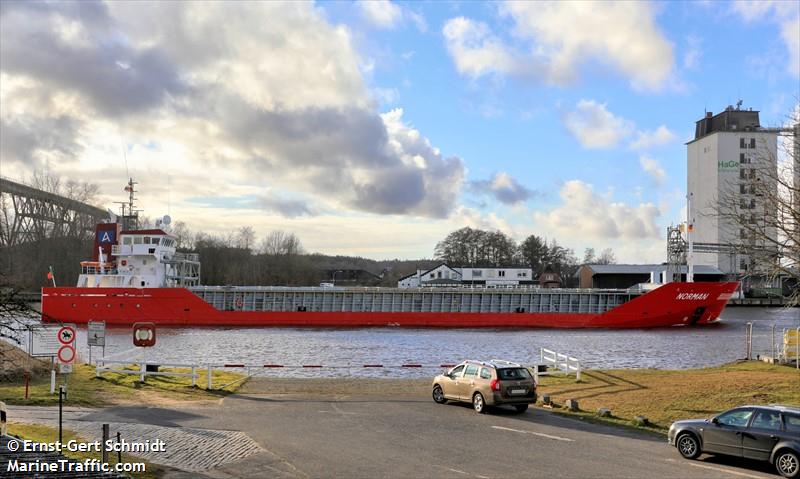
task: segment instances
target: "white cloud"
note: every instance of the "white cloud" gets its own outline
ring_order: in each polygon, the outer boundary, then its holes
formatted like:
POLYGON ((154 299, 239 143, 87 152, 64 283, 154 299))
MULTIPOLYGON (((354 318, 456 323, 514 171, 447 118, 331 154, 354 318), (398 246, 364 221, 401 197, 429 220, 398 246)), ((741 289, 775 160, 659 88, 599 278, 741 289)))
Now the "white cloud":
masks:
POLYGON ((676 134, 669 130, 665 125, 661 125, 654 131, 637 131, 637 136, 635 140, 630 143, 630 148, 636 150, 642 150, 667 144, 673 141, 677 138, 676 134))
POLYGON ((482 22, 477 22, 464 17, 457 17, 447 21, 443 29, 447 50, 455 62, 457 70, 462 74, 472 77, 479 77, 491 73, 515 73, 520 63, 515 59, 499 39, 491 34, 488 26, 482 22))
POLYGON ((660 214, 659 208, 654 203, 642 203, 632 206, 619 202, 612 202, 609 197, 598 194, 591 185, 579 180, 572 180, 565 183, 560 191, 561 205, 548 212, 534 212, 534 219, 540 231, 545 231, 564 241, 579 239, 585 244, 591 239, 613 239, 632 240, 658 238, 662 235, 656 219, 660 214))
POLYGON ((689 35, 686 40, 686 50, 683 57, 683 69, 692 69, 697 66, 702 56, 702 39, 694 35, 689 35))
POLYGON ((566 113, 563 118, 564 125, 571 134, 586 148, 596 149, 613 147, 623 138, 629 135, 633 128, 633 123, 623 118, 616 116, 607 110, 605 103, 599 103, 593 100, 582 99, 578 103, 575 110, 566 113))
POLYGON ((556 85, 568 85, 578 77, 581 66, 588 62, 597 61, 609 64, 628 77, 632 86, 637 89, 660 90, 666 85, 673 72, 674 62, 672 46, 656 25, 654 8, 646 2, 521 2, 509 1, 500 6, 501 13, 512 20, 513 45, 503 41, 488 29, 485 24, 461 17, 448 20, 444 29, 447 48, 460 73, 475 77, 492 73, 534 76, 556 85))
POLYGON ((516 179, 506 172, 498 172, 489 180, 471 181, 470 188, 477 193, 490 195, 503 204, 512 205, 517 205, 539 194, 519 183, 516 179))
POLYGON ((396 110, 381 116, 374 108, 376 94, 391 100, 393 93, 369 91, 347 29, 327 22, 322 11, 308 3, 253 2, 230 8, 216 3, 159 3, 145 10, 124 2, 98 3, 9 4, 0 17, 0 53, 3 59, 0 87, 4 172, 25 172, 49 160, 53 172, 98 180, 103 192, 115 200, 125 173, 120 153, 120 138, 134 146, 128 155, 131 172, 150 192, 167 191, 166 177, 171 175, 175 208, 188 196, 260 197, 266 209, 292 217, 319 211, 340 211, 343 215, 371 213, 445 219, 454 209, 466 170, 461 159, 444 156, 396 110), (267 191, 285 191, 297 200, 279 201, 267 191), (60 25, 78 25, 64 34, 60 25))
POLYGON ((394 28, 402 20, 402 11, 400 7, 389 0, 362 0, 357 3, 363 16, 374 25, 379 28, 390 29, 394 28))
POLYGON ((747 22, 752 22, 767 19, 777 23, 780 28, 780 33, 788 52, 787 71, 795 76, 800 76, 800 32, 800 9, 796 1, 770 0, 745 0, 733 2, 733 10, 747 22))
POLYGON ((641 156, 639 160, 641 166, 643 171, 649 175, 657 184, 662 185, 666 177, 666 172, 660 165, 658 161, 652 158, 645 156, 641 156))
POLYGON ((408 8, 404 8, 390 0, 359 0, 357 4, 362 16, 371 24, 375 27, 381 29, 393 29, 402 23, 404 19, 411 23, 421 32, 427 32, 428 27, 426 19, 423 15, 408 8))

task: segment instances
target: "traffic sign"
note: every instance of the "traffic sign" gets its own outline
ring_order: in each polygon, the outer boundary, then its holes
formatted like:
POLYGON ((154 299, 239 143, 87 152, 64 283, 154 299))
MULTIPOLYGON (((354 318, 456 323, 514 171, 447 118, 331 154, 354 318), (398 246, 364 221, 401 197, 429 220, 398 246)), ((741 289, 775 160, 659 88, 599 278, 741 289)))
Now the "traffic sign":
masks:
POLYGON ((87 342, 88 346, 105 346, 105 322, 91 321, 87 323, 87 342))
POLYGON ((57 357, 59 362, 63 364, 70 364, 74 361, 75 357, 75 349, 70 345, 64 345, 59 349, 57 357))
POLYGON ((73 343, 75 339, 75 331, 74 327, 68 326, 63 326, 58 332, 58 339, 61 344, 68 345, 73 343))
POLYGON ((59 366, 60 373, 64 374, 68 374, 73 372, 73 364, 71 363, 68 364, 60 363, 59 366))
POLYGON ((154 323, 135 323, 133 326, 133 345, 139 347, 151 347, 155 345, 156 341, 156 329, 154 323))

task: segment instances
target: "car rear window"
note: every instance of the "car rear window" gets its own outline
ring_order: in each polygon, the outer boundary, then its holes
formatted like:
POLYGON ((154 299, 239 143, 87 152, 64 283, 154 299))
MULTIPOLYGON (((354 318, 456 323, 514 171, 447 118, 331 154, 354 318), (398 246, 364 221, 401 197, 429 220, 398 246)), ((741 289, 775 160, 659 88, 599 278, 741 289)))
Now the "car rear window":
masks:
POLYGON ((481 368, 480 375, 481 378, 486 379, 491 379, 491 372, 486 368, 481 368))
POLYGON ((502 369, 497 369, 498 377, 501 380, 520 380, 529 379, 530 375, 526 368, 504 368, 502 369))
POLYGON ((800 433, 800 415, 790 414, 784 413, 785 428, 787 432, 791 432, 800 433))

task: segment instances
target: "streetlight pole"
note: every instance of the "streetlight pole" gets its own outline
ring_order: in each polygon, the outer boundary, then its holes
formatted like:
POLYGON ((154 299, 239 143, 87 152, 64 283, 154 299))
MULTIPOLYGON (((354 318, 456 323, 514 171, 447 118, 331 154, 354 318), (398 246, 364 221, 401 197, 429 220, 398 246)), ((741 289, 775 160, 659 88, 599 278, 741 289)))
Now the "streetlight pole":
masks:
POLYGON ((332 283, 335 287, 335 277, 337 273, 343 273, 343 271, 339 270, 335 271, 334 270, 332 277, 332 283))

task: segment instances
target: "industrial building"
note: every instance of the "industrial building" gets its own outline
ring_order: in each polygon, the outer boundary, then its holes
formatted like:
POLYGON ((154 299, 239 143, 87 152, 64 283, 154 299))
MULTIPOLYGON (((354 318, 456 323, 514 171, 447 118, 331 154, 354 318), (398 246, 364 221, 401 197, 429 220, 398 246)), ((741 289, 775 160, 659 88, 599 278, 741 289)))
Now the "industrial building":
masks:
MULTIPOLYGON (((664 264, 646 264, 642 265, 622 264, 609 264, 603 265, 587 264, 581 266, 577 272, 580 288, 621 289, 626 289, 642 283, 653 283, 658 284, 666 282, 666 273, 668 266, 664 264)), ((694 267, 694 280, 700 282, 707 282, 724 281, 725 274, 716 267, 704 265, 699 265, 694 267)), ((683 264, 678 271, 681 276, 680 281, 686 281, 687 266, 683 264)))
MULTIPOLYGON (((755 257, 742 252, 744 246, 749 250, 768 248, 763 238, 753 237, 743 225, 742 221, 763 227, 765 217, 775 212, 765 210, 762 197, 757 194, 756 182, 769 180, 769 175, 757 174, 767 170, 777 172, 777 145, 778 129, 763 128, 760 124, 758 111, 742 110, 740 101, 735 108, 731 106, 715 115, 708 111, 704 118, 697 121, 694 139, 687 144, 687 179, 689 228, 693 242, 707 246, 693 255, 694 264, 712 266, 733 277, 740 277, 763 270, 764 256, 755 257)), ((773 237, 777 235, 775 228, 765 227, 766 236, 773 237)))

